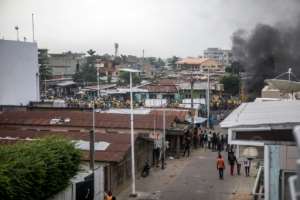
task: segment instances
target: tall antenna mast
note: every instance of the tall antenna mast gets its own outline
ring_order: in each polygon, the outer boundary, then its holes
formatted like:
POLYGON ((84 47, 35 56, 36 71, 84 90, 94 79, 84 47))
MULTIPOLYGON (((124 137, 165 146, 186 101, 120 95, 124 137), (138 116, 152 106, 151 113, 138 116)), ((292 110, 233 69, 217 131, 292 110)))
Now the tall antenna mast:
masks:
POLYGON ((34 27, 34 13, 32 13, 32 38, 33 42, 35 42, 35 38, 34 27))
POLYGON ((292 69, 290 68, 289 67, 288 72, 289 82, 291 79, 292 69))

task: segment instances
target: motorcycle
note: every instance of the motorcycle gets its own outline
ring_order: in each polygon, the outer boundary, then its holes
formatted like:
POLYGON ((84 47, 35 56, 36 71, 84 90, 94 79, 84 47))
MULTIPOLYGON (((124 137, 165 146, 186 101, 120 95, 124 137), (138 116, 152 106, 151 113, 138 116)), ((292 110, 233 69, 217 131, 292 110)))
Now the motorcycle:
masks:
POLYGON ((145 164, 142 171, 141 176, 143 177, 147 177, 150 173, 150 166, 148 162, 145 162, 145 164))

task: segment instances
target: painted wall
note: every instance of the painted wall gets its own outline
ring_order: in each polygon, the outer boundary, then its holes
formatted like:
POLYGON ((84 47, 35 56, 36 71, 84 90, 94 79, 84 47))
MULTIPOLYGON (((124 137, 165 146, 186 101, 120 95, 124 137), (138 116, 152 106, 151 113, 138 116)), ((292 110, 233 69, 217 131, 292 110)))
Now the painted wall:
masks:
POLYGON ((37 75, 38 71, 38 52, 36 43, 4 40, 0 40, 0 105, 18 105, 22 104, 25 105, 29 103, 29 101, 35 101, 39 99, 38 79, 37 75))

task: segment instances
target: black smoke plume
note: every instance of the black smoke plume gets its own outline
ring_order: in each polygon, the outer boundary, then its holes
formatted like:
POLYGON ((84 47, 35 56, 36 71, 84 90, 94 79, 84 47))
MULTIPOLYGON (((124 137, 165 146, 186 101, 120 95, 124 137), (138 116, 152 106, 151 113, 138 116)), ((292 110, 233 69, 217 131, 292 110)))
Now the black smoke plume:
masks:
POLYGON ((260 92, 264 85, 264 79, 273 78, 291 68, 293 72, 299 80, 300 76, 300 17, 291 25, 277 25, 273 26, 262 24, 258 24, 250 33, 250 34, 243 30, 236 31, 232 37, 233 46, 232 47, 234 59, 240 63, 250 78, 246 82, 246 88, 247 92, 256 96, 260 94, 260 92))

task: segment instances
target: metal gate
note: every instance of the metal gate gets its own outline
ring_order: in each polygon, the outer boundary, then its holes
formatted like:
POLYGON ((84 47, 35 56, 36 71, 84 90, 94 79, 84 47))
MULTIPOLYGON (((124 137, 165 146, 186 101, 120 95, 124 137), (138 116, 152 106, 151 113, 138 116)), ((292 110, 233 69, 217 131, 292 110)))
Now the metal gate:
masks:
POLYGON ((86 177, 84 181, 76 183, 76 200, 93 200, 94 196, 94 179, 93 174, 90 174, 90 175, 86 177))

